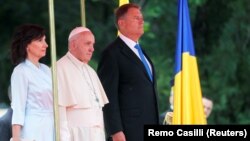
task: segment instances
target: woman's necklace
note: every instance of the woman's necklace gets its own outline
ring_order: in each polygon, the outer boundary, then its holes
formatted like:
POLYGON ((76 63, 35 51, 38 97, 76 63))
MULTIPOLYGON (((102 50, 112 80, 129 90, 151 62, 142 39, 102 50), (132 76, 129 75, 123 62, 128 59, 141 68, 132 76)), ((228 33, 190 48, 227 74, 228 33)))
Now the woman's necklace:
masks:
POLYGON ((83 76, 86 81, 88 86, 93 93, 95 98, 95 100, 98 104, 98 106, 100 106, 99 101, 99 99, 96 92, 92 78, 90 75, 90 73, 87 67, 87 65, 86 67, 84 63, 84 67, 86 71, 89 79, 88 79, 87 78, 85 74, 87 74, 83 72, 85 71, 83 69, 82 72, 68 55, 67 57, 74 66, 83 76), (89 82, 88 80, 89 80, 91 81, 89 82))

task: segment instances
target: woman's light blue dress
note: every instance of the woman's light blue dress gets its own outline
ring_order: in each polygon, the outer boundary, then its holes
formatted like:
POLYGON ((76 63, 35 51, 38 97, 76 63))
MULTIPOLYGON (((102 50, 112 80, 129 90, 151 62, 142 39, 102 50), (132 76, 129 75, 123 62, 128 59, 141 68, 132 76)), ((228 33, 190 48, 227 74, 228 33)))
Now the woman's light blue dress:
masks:
POLYGON ((21 134, 21 138, 28 139, 38 141, 54 141, 54 128, 53 107, 52 84, 51 71, 49 67, 45 65, 40 63, 39 67, 35 66, 32 62, 27 59, 15 67, 11 77, 11 85, 12 101, 11 106, 13 110, 12 125, 17 124, 22 125, 21 134))

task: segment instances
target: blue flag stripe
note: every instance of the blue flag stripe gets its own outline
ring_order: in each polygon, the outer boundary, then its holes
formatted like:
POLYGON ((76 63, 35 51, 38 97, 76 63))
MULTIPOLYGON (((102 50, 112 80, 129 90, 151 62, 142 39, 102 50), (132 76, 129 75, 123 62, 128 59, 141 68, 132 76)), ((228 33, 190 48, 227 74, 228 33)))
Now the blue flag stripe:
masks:
POLYGON ((180 1, 180 3, 178 7, 179 8, 178 27, 178 37, 176 45, 177 45, 176 49, 176 53, 175 60, 176 61, 175 68, 174 73, 175 71, 175 75, 181 71, 182 69, 182 54, 186 52, 188 52, 191 56, 195 56, 195 53, 193 39, 191 27, 191 24, 189 18, 189 10, 187 6, 183 6, 186 5, 187 5, 187 0, 182 0, 184 1, 180 1))

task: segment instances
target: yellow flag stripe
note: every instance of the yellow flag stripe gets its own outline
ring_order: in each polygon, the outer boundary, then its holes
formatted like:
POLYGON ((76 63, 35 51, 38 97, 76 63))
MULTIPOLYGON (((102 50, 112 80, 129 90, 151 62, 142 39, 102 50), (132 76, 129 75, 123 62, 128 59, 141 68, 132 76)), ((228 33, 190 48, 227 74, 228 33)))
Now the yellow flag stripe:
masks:
POLYGON ((119 0, 119 6, 121 6, 121 5, 129 3, 129 0, 119 0))
POLYGON ((174 113, 173 124, 206 124, 206 119, 202 103, 202 96, 201 91, 200 82, 198 74, 197 62, 195 57, 194 56, 190 56, 189 53, 183 53, 182 56, 182 70, 175 76, 174 89, 174 113))

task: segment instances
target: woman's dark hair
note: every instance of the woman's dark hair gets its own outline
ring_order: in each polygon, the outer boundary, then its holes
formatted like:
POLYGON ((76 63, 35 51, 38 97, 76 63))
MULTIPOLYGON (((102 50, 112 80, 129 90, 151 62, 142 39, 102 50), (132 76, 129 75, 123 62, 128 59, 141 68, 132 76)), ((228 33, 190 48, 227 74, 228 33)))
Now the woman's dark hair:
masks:
POLYGON ((25 60, 27 56, 27 52, 26 49, 29 43, 30 43, 34 40, 37 40, 42 38, 45 34, 45 29, 42 27, 38 25, 32 24, 24 24, 20 26, 15 30, 12 40, 11 47, 11 54, 12 62, 15 66, 16 65, 25 60))

